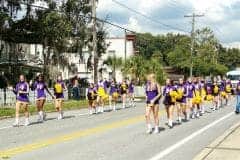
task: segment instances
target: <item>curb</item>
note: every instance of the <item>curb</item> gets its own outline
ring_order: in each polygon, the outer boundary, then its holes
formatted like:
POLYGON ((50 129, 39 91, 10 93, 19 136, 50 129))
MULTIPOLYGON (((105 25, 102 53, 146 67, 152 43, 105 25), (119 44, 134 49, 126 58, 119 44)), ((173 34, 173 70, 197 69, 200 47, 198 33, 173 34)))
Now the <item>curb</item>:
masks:
POLYGON ((240 127, 240 122, 238 122, 238 123, 232 126, 220 136, 216 139, 209 145, 204 148, 197 156, 195 156, 193 160, 203 160, 208 157, 209 154, 211 154, 215 147, 216 147, 222 143, 227 137, 231 135, 234 131, 240 127))

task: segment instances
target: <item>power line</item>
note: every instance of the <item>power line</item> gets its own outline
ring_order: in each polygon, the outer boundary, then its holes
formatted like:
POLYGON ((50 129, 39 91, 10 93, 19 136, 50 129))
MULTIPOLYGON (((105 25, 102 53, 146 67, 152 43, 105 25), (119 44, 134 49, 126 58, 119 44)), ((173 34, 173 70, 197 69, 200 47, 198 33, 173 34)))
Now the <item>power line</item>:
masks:
MULTIPOLYGON (((97 21, 101 22, 106 23, 112 26, 120 29, 125 30, 132 33, 136 33, 136 32, 125 27, 121 26, 117 24, 115 24, 109 21, 102 19, 98 18, 98 17, 83 15, 82 14, 78 16, 87 18, 91 19, 94 19, 95 17, 96 21, 97 21)), ((45 10, 47 10, 47 9, 61 13, 65 13, 63 11, 55 9, 49 9, 49 8, 36 5, 23 2, 19 2, 19 4, 33 7, 45 10)))
POLYGON ((190 33, 189 32, 183 29, 176 27, 166 24, 154 19, 149 16, 138 11, 127 6, 126 5, 119 2, 115 0, 112 0, 112 1, 122 7, 127 9, 132 12, 134 12, 134 13, 139 15, 155 23, 157 23, 167 28, 176 30, 181 31, 186 33, 190 33))
POLYGON ((184 17, 188 18, 192 18, 192 24, 191 39, 191 53, 190 62, 191 60, 190 69, 190 77, 192 77, 193 73, 193 54, 194 50, 195 38, 195 18, 198 17, 202 17, 205 15, 198 15, 194 13, 191 15, 184 15, 184 17))

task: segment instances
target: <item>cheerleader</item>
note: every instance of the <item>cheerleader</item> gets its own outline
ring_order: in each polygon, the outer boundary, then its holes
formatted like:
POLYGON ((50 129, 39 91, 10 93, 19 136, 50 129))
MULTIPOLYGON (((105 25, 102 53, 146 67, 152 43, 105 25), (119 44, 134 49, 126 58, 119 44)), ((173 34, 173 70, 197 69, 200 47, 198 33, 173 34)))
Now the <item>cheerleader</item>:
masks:
POLYGON ((161 95, 161 90, 160 86, 156 81, 154 73, 147 76, 148 81, 146 85, 146 103, 147 103, 145 115, 146 119, 147 127, 147 132, 148 134, 152 133, 151 119, 150 121, 151 113, 152 112, 154 119, 155 126, 154 129, 154 133, 159 133, 159 118, 158 114, 159 110, 159 102, 161 95))
POLYGON ((226 81, 225 80, 221 80, 219 83, 220 95, 219 96, 220 102, 220 106, 223 107, 223 100, 225 100, 225 106, 227 103, 227 94, 225 90, 226 86, 224 85, 226 85, 226 81))
POLYGON ((56 83, 54 85, 54 89, 55 103, 55 107, 58 113, 59 113, 57 119, 59 120, 63 119, 63 112, 62 110, 64 98, 64 91, 67 89, 65 84, 62 79, 62 76, 58 76, 56 83))
POLYGON ((209 102, 213 103, 213 86, 211 82, 212 81, 208 81, 205 85, 206 95, 205 99, 208 103, 209 102))
POLYGON ((213 89, 213 109, 212 110, 214 111, 218 109, 219 109, 219 100, 220 88, 217 83, 217 81, 214 77, 212 89, 213 89))
POLYGON ((108 95, 106 93, 106 82, 102 80, 101 79, 98 83, 97 88, 97 95, 98 93, 97 101, 99 108, 98 107, 98 112, 102 112, 103 114, 104 110, 104 104, 106 100, 107 98, 108 100, 108 95))
POLYGON ((118 87, 115 79, 113 79, 110 85, 109 97, 109 101, 110 109, 114 108, 113 109, 113 111, 116 111, 116 106, 118 99, 119 96, 118 91, 118 87))
POLYGON ((195 78, 194 81, 194 89, 193 94, 193 98, 192 102, 193 100, 192 115, 193 118, 196 116, 198 119, 201 113, 200 110, 201 99, 202 101, 201 93, 201 89, 200 84, 197 78, 195 78))
POLYGON ((128 91, 128 83, 127 85, 126 80, 122 80, 124 81, 120 84, 120 92, 122 99, 122 108, 126 108, 127 93, 128 91))
POLYGON ((181 125, 182 119, 181 115, 183 112, 184 117, 185 115, 185 119, 187 122, 189 118, 188 117, 187 111, 186 108, 186 103, 187 89, 182 78, 179 79, 179 84, 177 86, 177 96, 176 101, 178 112, 178 121, 181 125))
POLYGON ((132 107, 135 106, 134 101, 134 82, 132 79, 128 85, 129 87, 128 86, 128 91, 129 105, 130 106, 132 107))
MULTIPOLYGON (((192 99, 193 101, 193 98, 194 86, 192 82, 192 78, 189 78, 186 85, 187 87, 187 107, 189 108, 186 108, 192 110, 193 106, 192 99)), ((191 118, 195 118, 195 115, 193 114, 192 113, 191 118)))
POLYGON ((44 78, 42 74, 40 74, 37 78, 37 79, 33 85, 33 90, 35 90, 37 94, 36 99, 36 104, 38 112, 39 118, 38 117, 38 122, 43 122, 46 118, 46 114, 43 109, 46 99, 46 95, 45 90, 47 91, 50 96, 54 99, 55 98, 49 90, 46 83, 45 84, 44 78))
POLYGON ((29 119, 29 114, 28 110, 29 98, 28 93, 29 95, 29 86, 25 79, 24 75, 20 75, 19 80, 20 78, 19 84, 18 82, 16 86, 13 90, 13 91, 16 95, 16 112, 15 123, 12 125, 15 127, 19 126, 19 114, 21 107, 23 107, 25 112, 25 124, 23 125, 28 126, 30 124, 29 119))
POLYGON ((96 104, 97 96, 97 92, 96 88, 95 88, 93 83, 90 83, 87 93, 88 102, 89 106, 89 114, 91 115, 95 113, 96 113, 96 104))
POLYGON ((227 79, 226 82, 225 87, 225 91, 227 95, 226 96, 226 106, 228 106, 228 102, 231 100, 232 90, 232 85, 230 79, 227 79))
POLYGON ((175 87, 174 88, 172 81, 171 83, 170 79, 167 79, 166 82, 166 84, 163 90, 163 94, 164 98, 163 103, 165 106, 166 111, 168 120, 168 124, 169 128, 172 128, 173 126, 173 111, 176 101, 177 93, 175 87))
POLYGON ((205 83, 204 79, 201 79, 200 83, 201 93, 202 102, 200 107, 201 109, 201 114, 203 115, 205 112, 205 105, 206 91, 205 83))

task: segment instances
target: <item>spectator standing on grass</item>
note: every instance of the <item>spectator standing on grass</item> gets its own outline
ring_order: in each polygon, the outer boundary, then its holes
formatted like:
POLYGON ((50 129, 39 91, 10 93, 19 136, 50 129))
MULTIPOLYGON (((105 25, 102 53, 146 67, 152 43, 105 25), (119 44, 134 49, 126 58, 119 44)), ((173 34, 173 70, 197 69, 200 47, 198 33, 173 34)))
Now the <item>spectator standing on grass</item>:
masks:
POLYGON ((75 100, 79 100, 80 98, 79 85, 78 81, 76 78, 73 82, 73 86, 72 91, 73 99, 75 100))

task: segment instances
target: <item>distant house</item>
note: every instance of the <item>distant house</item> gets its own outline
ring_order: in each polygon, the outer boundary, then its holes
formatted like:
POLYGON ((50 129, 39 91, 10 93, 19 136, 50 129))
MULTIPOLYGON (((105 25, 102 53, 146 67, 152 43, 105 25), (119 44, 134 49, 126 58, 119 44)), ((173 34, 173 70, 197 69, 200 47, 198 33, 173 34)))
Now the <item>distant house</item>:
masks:
MULTIPOLYGON (((103 67, 103 73, 102 77, 105 78, 111 78, 112 76, 112 69, 110 66, 104 65, 103 64, 104 61, 109 57, 113 57, 115 56, 122 59, 124 62, 124 60, 129 58, 135 54, 135 46, 134 48, 135 35, 130 34, 126 36, 126 40, 125 42, 125 37, 111 37, 106 39, 106 43, 109 45, 107 49, 106 54, 103 54, 99 63, 100 63, 99 65, 103 67), (126 53, 125 51, 126 48, 126 53), (125 45, 126 43, 126 47, 125 45)), ((116 79, 120 81, 123 79, 123 74, 122 76, 121 68, 117 68, 116 73, 116 79)))

